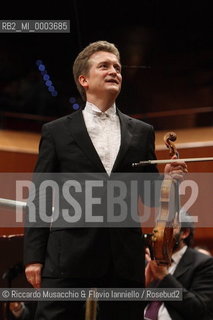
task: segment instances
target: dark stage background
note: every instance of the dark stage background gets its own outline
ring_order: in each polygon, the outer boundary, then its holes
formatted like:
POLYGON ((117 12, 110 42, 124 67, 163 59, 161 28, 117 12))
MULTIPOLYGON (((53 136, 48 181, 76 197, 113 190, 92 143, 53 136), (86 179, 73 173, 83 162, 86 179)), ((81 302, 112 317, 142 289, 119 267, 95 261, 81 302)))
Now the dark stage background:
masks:
POLYGON ((81 100, 75 86, 72 75, 72 64, 79 50, 91 42, 98 40, 107 40, 116 44, 121 52, 123 71, 123 89, 118 99, 117 104, 122 111, 151 123, 157 129, 183 128, 212 125, 213 87, 213 22, 210 1, 203 0, 199 1, 166 1, 154 0, 132 1, 127 3, 115 1, 98 1, 69 0, 65 1, 31 1, 24 5, 19 0, 15 3, 5 2, 1 10, 1 19, 70 19, 71 30, 69 34, 56 33, 52 34, 0 34, 0 95, 1 127, 18 129, 24 126, 29 130, 40 130, 40 124, 52 118, 59 117, 74 111, 73 104, 82 105, 81 100), (53 97, 49 91, 35 62, 40 59, 43 63, 58 94, 53 97), (19 115, 25 119, 24 123, 20 122, 19 115), (34 115, 33 121, 26 114, 34 115), (39 116, 49 117, 42 120, 39 116))

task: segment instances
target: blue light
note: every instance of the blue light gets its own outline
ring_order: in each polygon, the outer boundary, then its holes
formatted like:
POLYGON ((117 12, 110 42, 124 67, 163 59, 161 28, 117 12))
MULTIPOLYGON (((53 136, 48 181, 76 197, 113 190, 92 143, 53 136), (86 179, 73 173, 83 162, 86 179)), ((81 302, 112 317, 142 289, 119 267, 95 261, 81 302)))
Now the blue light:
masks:
POLYGON ((52 92, 56 90, 55 89, 54 86, 49 86, 48 89, 48 91, 52 92))
POLYGON ((38 66, 43 63, 42 60, 38 59, 40 60, 36 60, 36 65, 38 66))
MULTIPOLYGON (((53 83, 50 79, 50 75, 47 72, 45 65, 42 60, 38 59, 40 60, 36 60, 36 65, 37 65, 40 72, 43 78, 45 84, 48 88, 48 90, 54 98, 55 97, 59 94, 58 93, 57 90, 56 92, 54 85, 53 87, 53 83)), ((72 101, 74 103, 76 101, 74 97, 72 101)))
POLYGON ((52 93, 51 91, 52 96, 57 96, 58 94, 58 92, 57 91, 53 91, 52 93))
POLYGON ((69 100, 70 103, 73 104, 77 101, 76 100, 75 97, 70 97, 69 100))
POLYGON ((81 107, 76 103, 74 104, 73 104, 72 108, 75 110, 77 110, 81 107))
POLYGON ((50 86, 52 85, 52 81, 51 80, 47 80, 45 83, 45 85, 49 87, 50 86))
POLYGON ((38 68, 40 71, 44 71, 45 69, 45 65, 41 64, 40 64, 38 68))
POLYGON ((49 75, 45 73, 43 77, 43 80, 46 81, 50 79, 50 76, 49 75))

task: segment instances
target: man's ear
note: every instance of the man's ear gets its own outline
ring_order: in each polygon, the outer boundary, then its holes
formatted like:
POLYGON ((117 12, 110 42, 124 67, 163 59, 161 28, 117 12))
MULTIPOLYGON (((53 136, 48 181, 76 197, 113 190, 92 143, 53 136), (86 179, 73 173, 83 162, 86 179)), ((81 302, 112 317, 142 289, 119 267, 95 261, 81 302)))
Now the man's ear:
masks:
POLYGON ((180 235, 181 239, 184 239, 188 237, 190 233, 190 228, 185 228, 181 230, 181 237, 180 235))
POLYGON ((82 87, 87 88, 88 87, 88 83, 87 79, 84 75, 80 75, 78 79, 78 80, 82 87))

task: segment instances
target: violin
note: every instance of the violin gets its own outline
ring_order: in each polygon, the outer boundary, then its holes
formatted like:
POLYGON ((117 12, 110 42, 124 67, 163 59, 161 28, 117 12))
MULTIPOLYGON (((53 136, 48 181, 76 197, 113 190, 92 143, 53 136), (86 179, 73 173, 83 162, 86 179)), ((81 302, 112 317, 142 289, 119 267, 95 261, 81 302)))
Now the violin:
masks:
MULTIPOLYGON (((173 234, 174 225, 179 213, 180 208, 179 193, 179 185, 178 181, 171 176, 166 174, 162 183, 160 193, 160 207, 159 214, 157 218, 156 224, 151 234, 145 235, 145 240, 147 240, 148 244, 150 250, 151 258, 156 261, 158 265, 164 265, 169 266, 171 263, 171 258, 175 242, 173 234)), ((176 139, 176 134, 173 132, 168 132, 164 137, 164 141, 169 151, 170 156, 173 157, 175 154, 179 159, 179 154, 175 146, 174 142, 176 139)))
MULTIPOLYGON (((171 176, 167 175, 164 179, 161 186, 160 195, 160 211, 154 228, 152 233, 144 234, 145 243, 149 247, 150 251, 151 259, 157 261, 158 265, 167 265, 167 266, 171 264, 171 259, 174 243, 173 230, 175 225, 176 228, 180 228, 180 224, 176 224, 179 220, 180 203, 179 198, 179 186, 178 181, 171 176)), ((170 157, 176 155, 179 161, 190 162, 209 161, 213 161, 213 157, 188 158, 182 159, 179 158, 179 154, 175 146, 174 141, 176 141, 176 134, 173 132, 168 132, 164 137, 164 141, 169 151, 170 157)), ((137 163, 132 163, 132 167, 143 166, 158 164, 163 164, 172 163, 178 161, 175 159, 163 159, 161 160, 151 160, 141 161, 137 163)))

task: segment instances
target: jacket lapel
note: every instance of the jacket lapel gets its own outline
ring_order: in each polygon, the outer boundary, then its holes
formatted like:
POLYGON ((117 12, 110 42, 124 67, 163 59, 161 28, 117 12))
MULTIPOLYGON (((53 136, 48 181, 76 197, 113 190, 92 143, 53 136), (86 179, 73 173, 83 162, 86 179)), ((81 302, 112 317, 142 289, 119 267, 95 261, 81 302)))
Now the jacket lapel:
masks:
POLYGON ((125 155, 130 145, 130 144, 132 137, 132 119, 124 114, 122 113, 117 109, 117 113, 119 117, 121 126, 121 143, 119 151, 113 167, 112 172, 116 171, 117 168, 119 164, 125 155))
POLYGON ((184 259, 182 258, 178 264, 176 269, 174 273, 174 275, 177 279, 178 278, 183 274, 190 268, 193 263, 193 259, 190 253, 190 249, 188 247, 186 251, 184 254, 184 259))
POLYGON ((95 148, 91 140, 86 128, 82 112, 82 110, 79 111, 74 113, 68 116, 69 119, 72 120, 71 124, 69 128, 74 139, 81 149, 94 164, 97 168, 98 167, 101 172, 105 172, 105 169, 95 148))

